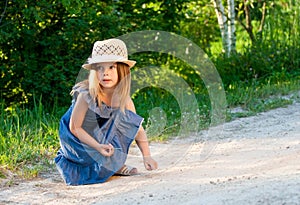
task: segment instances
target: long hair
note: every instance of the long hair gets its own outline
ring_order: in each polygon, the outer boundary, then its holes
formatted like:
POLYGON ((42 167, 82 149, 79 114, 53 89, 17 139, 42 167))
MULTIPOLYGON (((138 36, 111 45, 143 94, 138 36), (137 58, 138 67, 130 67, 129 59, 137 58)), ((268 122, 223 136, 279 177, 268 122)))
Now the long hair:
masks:
MULTIPOLYGON (((130 95, 131 77, 130 73, 130 69, 128 65, 123 63, 117 63, 118 82, 113 94, 112 99, 113 97, 112 102, 113 102, 119 105, 121 111, 124 112, 126 107, 127 101, 130 95)), ((90 70, 89 76, 88 80, 78 83, 79 86, 85 88, 89 90, 89 93, 95 102, 97 101, 99 106, 102 104, 101 95, 103 92, 102 88, 97 77, 97 71, 93 70, 90 70)))

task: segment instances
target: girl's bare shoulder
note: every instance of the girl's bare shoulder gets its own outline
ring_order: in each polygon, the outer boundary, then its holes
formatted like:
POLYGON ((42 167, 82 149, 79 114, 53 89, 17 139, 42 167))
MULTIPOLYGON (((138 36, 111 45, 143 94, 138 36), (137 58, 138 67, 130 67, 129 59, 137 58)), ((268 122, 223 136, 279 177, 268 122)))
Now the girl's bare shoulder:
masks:
POLYGON ((136 112, 135 107, 133 100, 129 97, 128 98, 126 101, 126 109, 131 111, 135 113, 136 112))

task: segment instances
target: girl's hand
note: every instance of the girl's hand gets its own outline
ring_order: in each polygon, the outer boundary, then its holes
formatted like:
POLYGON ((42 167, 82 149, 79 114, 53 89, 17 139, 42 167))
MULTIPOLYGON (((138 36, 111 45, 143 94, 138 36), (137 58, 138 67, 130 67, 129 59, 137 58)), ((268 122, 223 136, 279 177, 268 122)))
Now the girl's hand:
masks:
POLYGON ((114 151, 114 149, 112 145, 110 144, 100 144, 99 151, 103 156, 109 157, 113 155, 114 151))
POLYGON ((153 160, 151 156, 144 156, 143 159, 145 168, 150 171, 150 170, 154 170, 157 169, 158 166, 156 161, 154 159, 153 160))

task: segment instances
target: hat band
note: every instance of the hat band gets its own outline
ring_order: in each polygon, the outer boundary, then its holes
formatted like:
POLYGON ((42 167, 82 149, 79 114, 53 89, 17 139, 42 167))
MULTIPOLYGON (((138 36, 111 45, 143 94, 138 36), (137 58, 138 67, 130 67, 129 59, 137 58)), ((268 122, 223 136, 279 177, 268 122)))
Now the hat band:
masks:
POLYGON ((127 61, 127 59, 126 58, 122 56, 110 55, 100 55, 102 56, 97 56, 90 58, 88 58, 88 63, 91 64, 105 62, 114 62, 123 61, 127 61))

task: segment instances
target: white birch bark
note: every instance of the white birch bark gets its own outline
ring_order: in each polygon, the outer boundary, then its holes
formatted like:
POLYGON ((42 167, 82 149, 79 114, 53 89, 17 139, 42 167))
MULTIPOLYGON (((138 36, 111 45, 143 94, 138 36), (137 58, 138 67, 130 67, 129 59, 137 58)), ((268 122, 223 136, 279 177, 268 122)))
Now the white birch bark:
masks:
POLYGON ((225 14, 224 5, 223 7, 222 0, 213 0, 214 5, 216 14, 217 16, 218 21, 221 33, 222 40, 223 52, 226 52, 224 53, 229 54, 230 47, 230 43, 228 39, 228 32, 227 17, 225 14))
POLYGON ((213 0, 214 6, 218 20, 219 25, 221 33, 223 50, 227 56, 230 56, 231 52, 234 52, 236 49, 236 45, 235 26, 235 11, 234 0, 227 0, 228 10, 228 15, 225 11, 224 7, 222 3, 222 0, 213 0))

